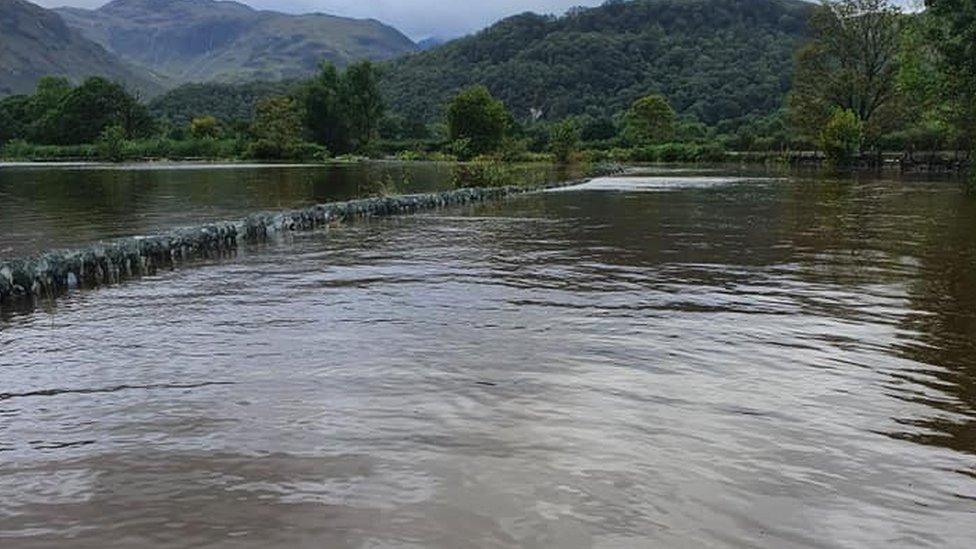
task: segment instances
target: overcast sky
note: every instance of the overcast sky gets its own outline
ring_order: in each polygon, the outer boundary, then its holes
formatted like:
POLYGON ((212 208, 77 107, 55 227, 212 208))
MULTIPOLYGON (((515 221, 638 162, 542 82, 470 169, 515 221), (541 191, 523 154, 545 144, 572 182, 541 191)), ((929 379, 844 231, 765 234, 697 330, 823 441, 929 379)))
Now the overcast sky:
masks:
MULTIPOLYGON (((530 11, 561 14, 572 6, 601 4, 604 0, 241 0, 247 4, 259 8, 298 13, 319 11, 339 15, 376 19, 394 26, 413 38, 418 39, 434 36, 447 38, 470 33, 485 27, 497 20, 509 15, 530 11)), ((108 0, 31 0, 46 7, 71 6, 92 8, 105 4, 108 0)))

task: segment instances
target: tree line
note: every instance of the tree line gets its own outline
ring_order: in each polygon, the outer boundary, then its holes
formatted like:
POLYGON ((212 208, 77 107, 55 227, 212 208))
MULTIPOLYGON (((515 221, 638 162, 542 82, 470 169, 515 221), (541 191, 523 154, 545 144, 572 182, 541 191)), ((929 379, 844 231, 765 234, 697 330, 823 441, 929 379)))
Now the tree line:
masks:
POLYGON ((835 163, 847 164, 859 155, 893 149, 914 150, 968 150, 974 147, 974 117, 976 110, 976 4, 971 0, 928 0, 926 11, 908 15, 888 0, 832 0, 819 5, 811 18, 812 38, 798 53, 794 83, 787 101, 789 121, 797 139, 816 145, 835 163))
POLYGON ((204 108, 185 121, 175 123, 168 117, 154 117, 147 106, 120 84, 93 76, 75 87, 64 77, 42 77, 33 94, 13 96, 0 100, 0 144, 7 144, 7 150, 38 150, 30 145, 72 147, 59 150, 88 152, 110 160, 126 156, 126 151, 151 155, 242 157, 264 159, 313 159, 333 154, 368 153, 377 136, 380 124, 386 115, 386 108, 378 87, 379 72, 376 66, 367 61, 354 64, 342 71, 325 62, 316 76, 306 81, 262 87, 251 95, 255 102, 244 116, 227 119, 219 118, 204 108), (260 89, 281 92, 261 94, 260 89))
MULTIPOLYGON (((102 156, 125 156, 126 147, 153 156, 233 156, 270 159, 319 158, 329 155, 397 155, 402 158, 465 159, 492 157, 507 160, 554 159, 558 160, 687 161, 721 159, 725 150, 781 151, 820 149, 838 166, 883 150, 971 150, 976 142, 976 9, 973 0, 929 0, 923 13, 905 13, 888 0, 829 0, 813 8, 808 19, 809 38, 796 54, 795 71, 781 108, 767 115, 705 124, 696 116, 673 106, 674 99, 651 87, 619 111, 586 113, 554 119, 535 109, 521 115, 482 84, 457 89, 442 106, 443 117, 432 121, 387 106, 384 67, 363 61, 341 70, 325 63, 315 76, 304 81, 236 86, 216 84, 190 86, 146 106, 119 85, 96 77, 74 86, 62 78, 43 78, 33 95, 0 99, 0 142, 70 145, 101 143, 91 150, 102 156)), ((518 18, 491 31, 522 31, 518 18)))

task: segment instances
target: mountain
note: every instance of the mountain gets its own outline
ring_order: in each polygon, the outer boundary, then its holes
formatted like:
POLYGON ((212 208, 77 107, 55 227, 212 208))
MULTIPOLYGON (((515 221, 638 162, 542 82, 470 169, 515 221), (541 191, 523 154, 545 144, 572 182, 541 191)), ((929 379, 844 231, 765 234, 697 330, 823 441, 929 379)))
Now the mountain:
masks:
POLYGON ((664 93, 679 112, 709 123, 765 114, 779 108, 790 85, 794 53, 806 36, 811 4, 797 0, 612 0, 599 8, 577 8, 559 18, 528 13, 508 18, 477 34, 397 60, 387 69, 383 84, 393 109, 417 119, 436 120, 443 116, 443 106, 456 91, 468 85, 483 84, 506 103, 518 118, 526 119, 534 108, 542 111, 544 117, 552 119, 581 114, 603 117, 618 114, 637 98, 650 93, 664 93))
POLYGON ((446 40, 436 37, 428 37, 417 42, 418 49, 421 51, 425 51, 444 44, 446 40))
POLYGON ((253 80, 277 80, 301 77, 312 73, 323 59, 341 66, 361 59, 384 60, 417 50, 416 45, 399 31, 374 20, 351 19, 322 14, 292 15, 269 11, 259 11, 238 2, 207 0, 115 0, 96 10, 62 8, 58 11, 69 25, 124 59, 170 76, 177 82, 239 82, 253 80))
POLYGON ((65 76, 76 82, 88 76, 102 76, 122 82, 145 95, 152 95, 161 91, 162 81, 145 71, 130 66, 101 46, 87 39, 80 33, 68 27, 58 14, 23 0, 0 0, 0 96, 31 92, 41 77, 50 75, 65 76))

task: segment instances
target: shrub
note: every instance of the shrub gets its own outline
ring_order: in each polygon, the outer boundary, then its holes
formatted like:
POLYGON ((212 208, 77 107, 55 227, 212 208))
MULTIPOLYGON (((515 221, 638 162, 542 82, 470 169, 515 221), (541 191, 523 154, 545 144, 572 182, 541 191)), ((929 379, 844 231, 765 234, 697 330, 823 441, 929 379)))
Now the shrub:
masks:
POLYGON ((125 139, 125 130, 121 125, 107 126, 101 133, 96 143, 96 148, 98 156, 101 160, 113 162, 120 162, 125 159, 124 148, 126 144, 125 139))
POLYGON ((190 133, 194 138, 201 139, 216 139, 219 135, 220 129, 218 120, 212 116, 205 116, 192 119, 190 125, 190 133))
POLYGON ((850 165, 859 153, 863 137, 863 123, 852 110, 844 109, 836 109, 830 117, 820 135, 820 145, 826 156, 829 163, 834 166, 841 167, 850 165))
POLYGON ((448 144, 445 150, 446 153, 460 160, 469 160, 474 156, 474 152, 471 146, 471 140, 467 138, 457 139, 448 144))
POLYGON ((326 147, 313 143, 301 142, 292 145, 285 151, 287 159, 299 161, 323 161, 329 159, 330 155, 326 147))
POLYGON ((568 162, 579 149, 581 138, 581 131, 577 123, 572 120, 565 120, 552 126, 549 137, 549 146, 551 151, 559 162, 568 162))

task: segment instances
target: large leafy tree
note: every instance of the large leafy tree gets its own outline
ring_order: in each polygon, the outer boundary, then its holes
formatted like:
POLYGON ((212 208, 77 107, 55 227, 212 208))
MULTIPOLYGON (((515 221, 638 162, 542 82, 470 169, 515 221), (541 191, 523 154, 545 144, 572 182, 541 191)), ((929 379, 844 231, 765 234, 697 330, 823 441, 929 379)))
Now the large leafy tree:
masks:
POLYGON ((501 101, 493 97, 485 86, 474 86, 459 92, 447 107, 447 117, 449 136, 452 141, 467 141, 471 152, 475 154, 483 154, 497 151, 504 139, 511 119, 509 112, 501 101))
POLYGON ((626 113, 624 135, 629 142, 635 145, 644 145, 661 143, 669 140, 674 136, 677 119, 676 113, 664 96, 660 95, 650 95, 637 100, 626 113))
POLYGON ((65 145, 95 142, 106 128, 113 126, 120 127, 126 139, 145 137, 153 132, 154 122, 147 109, 121 85, 99 77, 93 77, 88 79, 79 86, 71 90, 60 100, 55 108, 49 111, 38 124, 33 139, 39 142, 65 145))
POLYGON ((344 153, 356 150, 365 151, 377 136, 381 121, 385 114, 385 105, 379 90, 379 71, 371 62, 362 62, 350 66, 341 74, 332 63, 323 63, 318 75, 306 83, 300 95, 304 110, 304 123, 310 139, 327 147, 333 152, 344 153))
POLYGON ((385 113, 385 104, 379 89, 379 70, 368 60, 348 66, 342 77, 340 83, 340 101, 347 120, 350 139, 353 147, 359 150, 365 150, 377 135, 379 124, 385 113))
POLYGON ((341 153, 348 152, 349 145, 347 140, 346 121, 343 115, 340 94, 340 74, 333 63, 326 62, 321 65, 319 73, 307 83, 301 95, 305 111, 305 126, 311 140, 325 146, 331 151, 341 153))
POLYGON ((814 37, 798 54, 794 85, 789 101, 794 126, 807 138, 816 138, 837 109, 853 112, 863 125, 866 139, 870 143, 898 126, 901 112, 897 86, 901 14, 900 9, 886 0, 827 0, 816 9, 810 21, 814 37))
POLYGON ((931 36, 939 21, 930 13, 925 12, 903 19, 899 60, 898 91, 903 97, 910 98, 906 103, 903 125, 899 137, 908 150, 920 149, 937 150, 953 146, 959 139, 953 120, 956 116, 957 104, 947 97, 947 77, 940 65, 941 56, 931 36))
POLYGON ((34 94, 9 97, 0 101, 0 142, 12 139, 24 139, 37 140, 42 129, 45 117, 57 110, 61 102, 73 89, 67 78, 47 76, 40 79, 38 83, 34 94))
POLYGON ((31 96, 18 95, 8 97, 0 100, 0 143, 15 139, 21 139, 25 137, 28 125, 32 122, 31 105, 31 96))
POLYGON ((301 142, 302 136, 302 118, 301 105, 293 98, 285 96, 276 96, 262 100, 255 109, 255 117, 251 130, 255 140, 249 147, 248 155, 255 158, 270 159, 277 159, 288 158, 301 142))
POLYGON ((284 96, 278 96, 263 100, 257 105, 252 131, 256 138, 280 144, 284 146, 293 144, 301 141, 302 117, 299 105, 294 99, 284 96))
POLYGON ((932 29, 935 45, 942 57, 942 67, 947 77, 946 99, 957 105, 955 121, 972 145, 976 149, 976 0, 926 0, 929 12, 938 22, 932 29))
POLYGON ((35 92, 31 99, 31 106, 33 118, 40 118, 45 114, 58 108, 60 103, 72 90, 72 86, 69 80, 63 77, 47 76, 41 78, 38 82, 35 92))

